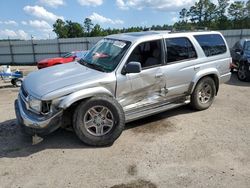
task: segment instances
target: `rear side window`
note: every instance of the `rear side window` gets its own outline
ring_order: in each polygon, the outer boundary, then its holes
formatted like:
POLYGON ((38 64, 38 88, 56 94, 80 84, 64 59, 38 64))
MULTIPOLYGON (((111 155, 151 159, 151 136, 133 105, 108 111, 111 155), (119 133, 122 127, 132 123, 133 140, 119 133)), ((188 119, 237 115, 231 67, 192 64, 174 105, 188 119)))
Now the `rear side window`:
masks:
POLYGON ((225 43, 223 39, 220 35, 216 34, 211 34, 207 35, 196 35, 194 36, 195 38, 198 42, 202 48, 204 52, 207 57, 212 56, 213 56, 225 53, 227 51, 225 43))
POLYGON ((178 37, 180 38, 171 38, 165 39, 165 40, 167 47, 167 61, 168 63, 185 60, 192 59, 197 57, 196 52, 191 42, 187 38, 183 37, 178 37))

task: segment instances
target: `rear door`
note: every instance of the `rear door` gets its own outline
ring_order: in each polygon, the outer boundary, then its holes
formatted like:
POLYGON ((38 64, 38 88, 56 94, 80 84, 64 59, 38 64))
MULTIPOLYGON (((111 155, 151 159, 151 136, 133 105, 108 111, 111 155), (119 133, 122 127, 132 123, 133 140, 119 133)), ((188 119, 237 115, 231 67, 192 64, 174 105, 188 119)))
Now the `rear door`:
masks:
POLYGON ((169 38, 165 39, 166 49, 166 63, 167 64, 162 67, 164 74, 164 79, 166 86, 166 96, 167 98, 177 96, 184 95, 189 89, 190 84, 194 76, 196 71, 199 69, 196 65, 198 63, 197 54, 195 49, 189 38, 185 37, 176 37, 174 38, 169 38))

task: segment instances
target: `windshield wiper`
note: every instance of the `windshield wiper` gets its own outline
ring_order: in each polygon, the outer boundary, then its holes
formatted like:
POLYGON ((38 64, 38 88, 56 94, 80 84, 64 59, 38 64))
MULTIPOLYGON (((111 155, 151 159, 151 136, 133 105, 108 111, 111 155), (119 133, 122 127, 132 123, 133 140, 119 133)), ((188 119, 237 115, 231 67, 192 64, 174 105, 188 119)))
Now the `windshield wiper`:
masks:
POLYGON ((96 70, 98 70, 102 72, 107 72, 107 70, 101 66, 97 64, 87 63, 89 62, 87 62, 82 59, 81 60, 80 58, 79 63, 90 68, 92 68, 96 70))
POLYGON ((94 64, 88 63, 88 65, 95 69, 103 72, 107 72, 107 70, 103 67, 97 64, 94 64))

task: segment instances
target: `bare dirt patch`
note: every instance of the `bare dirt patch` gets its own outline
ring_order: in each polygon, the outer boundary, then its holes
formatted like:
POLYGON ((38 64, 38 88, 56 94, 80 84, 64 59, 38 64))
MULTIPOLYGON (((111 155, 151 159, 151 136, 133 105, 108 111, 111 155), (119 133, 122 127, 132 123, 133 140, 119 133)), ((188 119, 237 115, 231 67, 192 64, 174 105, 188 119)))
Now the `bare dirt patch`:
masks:
POLYGON ((14 101, 17 97, 18 89, 13 87, 8 83, 0 83, 0 187, 26 187, 30 188, 37 187, 74 187, 95 188, 106 187, 120 188, 193 187, 215 187, 228 188, 232 187, 249 188, 250 182, 250 115, 250 83, 239 82, 234 74, 229 83, 222 85, 214 103, 208 110, 197 112, 191 110, 187 107, 182 107, 127 124, 126 129, 116 142, 111 147, 97 148, 90 147, 81 143, 74 132, 59 130, 48 136, 38 145, 32 146, 31 137, 22 134, 19 126, 15 122, 14 101))

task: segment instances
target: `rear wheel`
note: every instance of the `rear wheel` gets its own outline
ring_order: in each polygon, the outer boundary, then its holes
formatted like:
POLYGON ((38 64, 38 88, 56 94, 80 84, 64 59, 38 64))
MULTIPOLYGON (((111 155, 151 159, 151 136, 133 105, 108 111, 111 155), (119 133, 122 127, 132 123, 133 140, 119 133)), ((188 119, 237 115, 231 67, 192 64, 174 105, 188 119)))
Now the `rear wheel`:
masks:
POLYGON ((125 119, 124 114, 122 108, 117 101, 109 97, 103 96, 98 97, 94 97, 84 101, 79 104, 75 111, 73 119, 73 126, 76 133, 79 138, 85 143, 89 145, 98 146, 104 146, 112 144, 120 135, 124 128, 125 123, 125 119))
POLYGON ((214 100, 216 92, 216 88, 215 83, 213 79, 209 77, 204 77, 206 78, 203 78, 199 81, 194 90, 194 91, 191 96, 191 105, 194 109, 199 110, 204 110, 210 107, 214 100))

